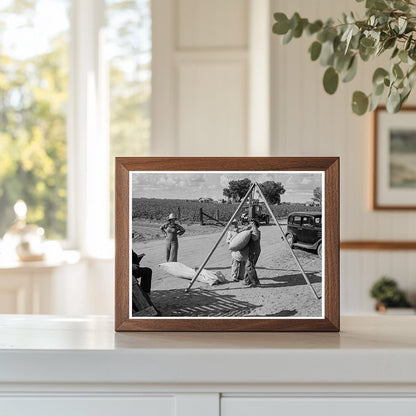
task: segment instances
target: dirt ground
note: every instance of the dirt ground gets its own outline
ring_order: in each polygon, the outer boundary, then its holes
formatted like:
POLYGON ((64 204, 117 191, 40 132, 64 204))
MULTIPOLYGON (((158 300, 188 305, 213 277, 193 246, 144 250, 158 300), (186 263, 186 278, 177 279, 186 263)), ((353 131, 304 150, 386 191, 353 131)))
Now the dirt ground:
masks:
MULTIPOLYGON (((163 316, 218 316, 229 317, 233 316, 320 317, 322 313, 322 299, 317 300, 306 283, 279 231, 275 225, 264 226, 260 227, 262 234, 261 244, 263 248, 256 268, 262 286, 252 288, 243 288, 243 282, 232 282, 230 276, 231 256, 224 238, 205 267, 214 272, 221 271, 225 276, 228 282, 212 286, 197 281, 188 293, 184 292, 191 281, 166 274, 157 265, 165 261, 165 240, 157 237, 157 227, 152 226, 153 230, 144 230, 143 225, 135 223, 132 231, 147 233, 150 240, 144 241, 133 239, 133 251, 146 254, 141 263, 141 267, 151 267, 153 272, 151 299, 163 316)), ((179 241, 179 250, 178 261, 190 267, 199 267, 221 234, 222 229, 215 226, 202 226, 195 224, 191 226, 183 225, 187 232, 179 241)), ((322 292, 322 260, 314 253, 295 248, 296 254, 314 288, 320 297, 322 292)))

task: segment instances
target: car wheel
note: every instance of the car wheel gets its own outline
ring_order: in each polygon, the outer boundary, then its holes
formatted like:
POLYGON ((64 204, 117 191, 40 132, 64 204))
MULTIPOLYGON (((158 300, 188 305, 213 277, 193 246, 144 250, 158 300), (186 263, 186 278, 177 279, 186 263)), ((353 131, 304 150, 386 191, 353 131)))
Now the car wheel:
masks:
POLYGON ((322 244, 319 244, 318 248, 317 249, 317 253, 320 258, 322 258, 322 244))
POLYGON ((291 248, 293 248, 294 238, 293 234, 292 233, 288 233, 287 235, 286 233, 286 239, 289 244, 291 248))

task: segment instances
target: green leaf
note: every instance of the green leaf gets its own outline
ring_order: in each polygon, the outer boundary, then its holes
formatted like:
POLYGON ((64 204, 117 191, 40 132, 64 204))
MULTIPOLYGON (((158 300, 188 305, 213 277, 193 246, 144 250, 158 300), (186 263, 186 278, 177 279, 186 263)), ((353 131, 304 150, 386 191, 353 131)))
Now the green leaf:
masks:
POLYGON ((371 38, 363 37, 360 42, 360 46, 361 45, 366 48, 370 48, 374 47, 375 43, 375 40, 371 38))
POLYGON ((299 13, 295 12, 291 18, 290 21, 290 29, 294 30, 297 26, 301 20, 299 13))
POLYGON ((386 105, 388 112, 393 113, 395 113, 400 109, 401 97, 399 92, 396 87, 395 89, 394 86, 391 90, 390 94, 388 95, 386 105))
POLYGON ((322 29, 323 25, 323 22, 320 20, 316 20, 316 21, 310 24, 309 25, 306 29, 306 32, 310 35, 311 35, 318 32, 322 29))
POLYGON ((322 29, 317 35, 317 40, 321 42, 322 43, 326 42, 328 39, 328 34, 326 29, 322 29))
POLYGON ((353 94, 352 101, 352 109, 354 113, 358 115, 362 115, 365 114, 368 108, 369 104, 369 100, 368 98, 363 92, 359 91, 355 91, 353 94))
POLYGON ((385 87, 384 83, 374 86, 373 87, 373 95, 380 96, 383 94, 385 87))
POLYGON ((374 72, 372 79, 372 82, 374 86, 376 86, 384 83, 384 79, 389 75, 389 72, 383 68, 377 68, 374 72))
POLYGON ((279 35, 283 35, 287 33, 288 32, 290 28, 289 24, 289 20, 285 14, 283 13, 277 12, 279 13, 274 13, 274 18, 276 22, 273 26, 273 33, 275 33, 279 35))
POLYGON ((296 39, 297 38, 301 37, 303 32, 304 28, 306 28, 308 24, 308 20, 306 19, 300 19, 297 24, 295 28, 293 30, 293 35, 296 39))
POLYGON ((346 42, 345 52, 346 54, 350 46, 351 41, 353 37, 354 36, 359 33, 359 28, 355 24, 350 26, 349 30, 345 32, 342 39, 341 40, 346 42), (345 40, 344 38, 345 36, 345 40))
POLYGON ((400 50, 398 49, 400 48, 395 47, 391 56, 390 59, 394 59, 398 54, 400 50))
POLYGON ((350 61, 347 71, 344 74, 342 80, 345 83, 350 82, 355 76, 357 72, 357 61, 356 56, 353 56, 350 61))
POLYGON ((336 71, 341 72, 348 68, 349 65, 351 60, 351 54, 346 55, 344 54, 340 54, 339 52, 335 54, 334 59, 334 63, 333 65, 336 71))
POLYGON ((399 55, 398 53, 399 58, 403 63, 407 63, 408 61, 408 54, 406 50, 400 50, 399 55))
POLYGON ((289 43, 292 40, 293 36, 293 30, 289 30, 283 37, 282 42, 284 45, 289 43))
POLYGON ((410 59, 415 60, 416 60, 416 45, 414 45, 410 47, 408 51, 408 56, 409 54, 410 59))
POLYGON ((332 65, 334 60, 334 46, 332 41, 327 41, 323 44, 320 56, 320 62, 322 66, 325 66, 332 65))
POLYGON ((387 38, 383 45, 384 49, 388 49, 393 47, 396 43, 396 38, 394 37, 390 37, 392 38, 387 38))
POLYGON ((405 44, 404 49, 407 50, 410 48, 413 38, 413 33, 411 33, 408 37, 405 44))
POLYGON ((409 9, 408 5, 407 5, 401 0, 395 0, 393 3, 393 8, 394 8, 401 11, 407 11, 409 9))
POLYGON ((401 16, 401 17, 398 18, 398 23, 399 33, 400 35, 404 33, 406 29, 407 25, 407 19, 401 16))
POLYGON ((366 3, 366 8, 369 9, 383 10, 387 8, 388 6, 385 0, 367 0, 366 3))
POLYGON ((408 71, 407 76, 408 78, 409 88, 412 89, 415 83, 416 77, 416 73, 412 70, 410 71, 408 71))
POLYGON ((403 104, 407 99, 409 96, 411 92, 411 90, 412 89, 408 88, 404 90, 403 91, 400 96, 400 105, 399 110, 400 110, 403 104))
POLYGON ((311 45, 309 49, 311 60, 314 61, 318 59, 320 55, 322 47, 322 45, 320 42, 316 41, 314 41, 311 45))
POLYGON ((381 101, 382 95, 379 95, 371 94, 370 99, 369 106, 369 110, 370 112, 376 109, 381 101))
POLYGON ((395 78, 398 79, 402 79, 404 75, 404 74, 399 64, 394 64, 392 68, 392 72, 395 78))
POLYGON ((323 85, 326 92, 331 95, 335 93, 337 89, 339 80, 339 76, 338 74, 333 67, 328 67, 324 74, 323 81, 323 85))

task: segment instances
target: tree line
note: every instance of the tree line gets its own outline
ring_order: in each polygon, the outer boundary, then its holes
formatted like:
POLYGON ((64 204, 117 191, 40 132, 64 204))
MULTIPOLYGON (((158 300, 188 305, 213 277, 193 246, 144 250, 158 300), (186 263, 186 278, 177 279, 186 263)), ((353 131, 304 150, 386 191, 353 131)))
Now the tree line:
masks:
MULTIPOLYGON (((252 185, 252 181, 247 178, 242 179, 229 181, 228 187, 223 189, 223 194, 228 200, 232 200, 239 201, 246 195, 252 185)), ((266 181, 258 184, 259 186, 269 204, 280 204, 281 200, 281 195, 285 193, 286 190, 281 182, 270 181, 266 181)))

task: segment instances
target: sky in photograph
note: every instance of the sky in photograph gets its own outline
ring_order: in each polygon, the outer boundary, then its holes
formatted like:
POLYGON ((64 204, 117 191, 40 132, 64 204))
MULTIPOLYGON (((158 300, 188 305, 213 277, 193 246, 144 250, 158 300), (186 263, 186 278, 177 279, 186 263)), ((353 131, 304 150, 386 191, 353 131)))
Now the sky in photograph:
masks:
POLYGON ((248 178, 252 181, 262 182, 269 181, 281 182, 286 190, 281 198, 281 202, 297 202, 301 203, 310 202, 313 195, 314 188, 322 185, 322 173, 316 172, 307 173, 305 172, 252 172, 247 173, 237 172, 215 172, 205 173, 201 172, 169 173, 150 173, 134 172, 132 175, 132 198, 139 198, 191 199, 197 199, 203 197, 209 197, 215 200, 223 198, 223 189, 227 187, 230 180, 234 180, 248 178))

